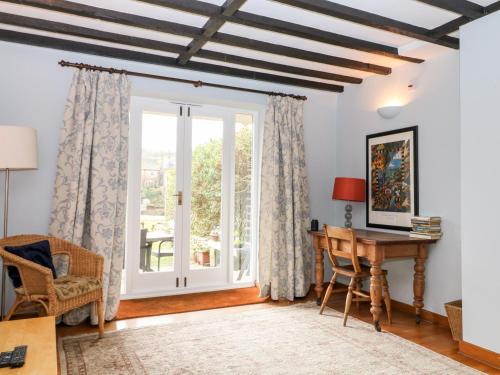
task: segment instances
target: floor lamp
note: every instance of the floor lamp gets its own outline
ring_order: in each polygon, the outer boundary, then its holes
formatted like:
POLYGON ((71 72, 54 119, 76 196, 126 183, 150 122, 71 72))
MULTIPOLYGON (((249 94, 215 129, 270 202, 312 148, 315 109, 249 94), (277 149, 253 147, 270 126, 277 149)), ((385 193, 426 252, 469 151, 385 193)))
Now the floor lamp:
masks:
MULTIPOLYGON (((3 220, 3 236, 7 238, 8 232, 9 187, 9 180, 11 171, 27 170, 36 169, 38 164, 37 153, 37 134, 35 129, 26 127, 14 126, 0 126, 0 171, 4 171, 5 177, 4 207, 3 220)), ((5 267, 2 262, 1 273, 1 277, 2 285, 1 290, 0 313, 0 320, 3 320, 5 310, 6 296, 6 273, 5 267)))

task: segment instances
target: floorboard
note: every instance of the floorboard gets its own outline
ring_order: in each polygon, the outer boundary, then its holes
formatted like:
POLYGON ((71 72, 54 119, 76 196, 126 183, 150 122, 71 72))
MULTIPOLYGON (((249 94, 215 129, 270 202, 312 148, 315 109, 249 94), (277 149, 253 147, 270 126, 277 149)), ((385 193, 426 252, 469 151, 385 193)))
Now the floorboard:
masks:
POLYGON ((121 301, 118 313, 116 319, 119 320, 142 317, 206 310, 217 308, 256 304, 265 302, 266 298, 259 298, 259 289, 255 287, 217 291, 208 293, 197 293, 151 298, 127 300, 121 301))

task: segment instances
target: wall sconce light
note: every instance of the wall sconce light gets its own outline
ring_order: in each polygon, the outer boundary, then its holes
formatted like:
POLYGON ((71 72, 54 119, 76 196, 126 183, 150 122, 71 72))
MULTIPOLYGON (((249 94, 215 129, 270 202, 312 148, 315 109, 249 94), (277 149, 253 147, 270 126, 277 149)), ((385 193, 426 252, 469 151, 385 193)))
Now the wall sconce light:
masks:
POLYGON ((399 105, 393 105, 391 106, 386 106, 378 108, 377 111, 380 116, 385 119, 391 119, 397 116, 400 112, 403 106, 399 105))

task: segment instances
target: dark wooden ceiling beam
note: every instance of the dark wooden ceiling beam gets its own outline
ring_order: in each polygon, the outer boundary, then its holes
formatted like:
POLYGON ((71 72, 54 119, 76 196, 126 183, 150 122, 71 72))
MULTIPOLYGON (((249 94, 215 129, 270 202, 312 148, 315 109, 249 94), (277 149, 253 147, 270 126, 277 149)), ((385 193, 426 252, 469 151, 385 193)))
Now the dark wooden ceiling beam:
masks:
POLYGON ((438 38, 430 35, 431 30, 406 23, 382 16, 325 0, 274 0, 274 1, 307 10, 341 19, 378 29, 398 34, 436 44, 455 49, 459 49, 459 40, 456 38, 445 36, 438 38))
POLYGON ((333 92, 343 92, 343 86, 339 85, 294 78, 259 72, 199 62, 190 61, 184 65, 177 64, 176 58, 129 50, 86 43, 69 40, 7 30, 0 29, 0 40, 17 43, 81 53, 89 54, 132 61, 204 72, 219 74, 248 79, 270 82, 301 87, 333 92))
MULTIPOLYGON (((474 20, 466 16, 461 16, 430 31, 430 35, 437 37, 441 37, 456 31, 462 26, 474 20)), ((493 13, 500 10, 500 1, 491 4, 483 8, 483 16, 493 13)))
MULTIPOLYGON (((202 29, 195 27, 162 20, 155 19, 106 9, 89 6, 83 4, 61 0, 2 0, 7 2, 31 6, 86 17, 152 30, 183 36, 192 37, 202 34, 202 29)), ((299 49, 250 39, 222 33, 217 33, 211 37, 211 41, 238 47, 255 50, 263 52, 297 58, 309 61, 314 61, 330 65, 343 67, 351 69, 387 75, 391 73, 391 69, 387 67, 371 64, 349 59, 322 54, 299 49)))
POLYGON ((335 81, 354 84, 360 84, 363 80, 360 78, 337 74, 324 71, 315 70, 271 62, 249 58, 202 49, 195 55, 198 57, 229 63, 248 66, 255 68, 258 68, 277 71, 301 76, 312 77, 335 81))
POLYGON ((490 14, 495 12, 499 10, 500 10, 500 1, 497 1, 485 7, 486 13, 486 14, 490 14))
POLYGON ((423 3, 460 14, 461 16, 446 23, 434 29, 430 30, 429 35, 430 35, 436 38, 440 38, 459 29, 459 27, 473 20, 482 17, 487 13, 486 8, 478 4, 465 0, 417 0, 423 3))
POLYGON ((476 19, 484 16, 485 12, 485 8, 480 5, 467 0, 417 0, 420 2, 439 8, 453 12, 467 17, 471 19, 476 19))
POLYGON ((471 19, 465 16, 461 16, 438 27, 430 31, 429 34, 437 38, 439 38, 451 33, 457 30, 463 25, 468 23, 472 20, 471 19))
MULTIPOLYGON (((355 50, 381 55, 414 63, 421 63, 425 60, 399 55, 397 47, 389 46, 326 31, 269 17, 238 10, 232 16, 226 17, 227 21, 233 23, 284 34, 303 38, 355 50)), ((221 13, 221 7, 216 5, 196 0, 138 0, 143 2, 156 5, 170 8, 203 16, 211 17, 221 13)))
POLYGON ((74 25, 41 19, 0 12, 0 23, 28 28, 80 37, 121 44, 151 49, 178 54, 184 52, 186 46, 164 42, 156 40, 148 39, 121 34, 97 30, 74 25))
POLYGON ((315 41, 338 46, 359 51, 380 55, 387 57, 414 63, 422 63, 424 60, 406 56, 400 55, 397 48, 356 38, 321 30, 268 17, 253 14, 247 12, 239 11, 227 20, 230 22, 265 30, 315 41))
MULTIPOLYGON (((126 45, 179 54, 185 51, 185 46, 161 41, 108 32, 57 22, 0 12, 0 23, 46 31, 87 38, 126 45)), ((208 59, 248 66, 254 68, 258 68, 293 74, 306 77, 312 77, 341 82, 357 84, 361 83, 363 79, 338 74, 275 63, 212 51, 202 49, 198 51, 197 56, 208 59)))
POLYGON ((220 43, 237 47, 255 50, 272 54, 276 54, 289 57, 308 61, 312 61, 324 64, 336 66, 384 75, 388 75, 392 72, 391 68, 373 64, 361 62, 353 60, 300 49, 251 39, 228 34, 216 33, 211 39, 212 42, 220 43))
POLYGON ((191 38, 201 33, 201 29, 191 26, 137 15, 129 13, 96 7, 74 2, 61 0, 2 0, 2 1, 16 4, 25 5, 58 12, 116 23, 125 25, 183 36, 191 38))
POLYGON ((196 14, 208 17, 213 17, 221 14, 219 5, 217 5, 202 1, 175 0, 138 0, 140 1, 159 6, 171 8, 190 13, 196 13, 196 14))
POLYGON ((179 64, 186 64, 189 59, 196 54, 225 23, 227 18, 233 15, 247 0, 226 0, 220 8, 220 14, 212 16, 209 19, 202 28, 203 31, 201 35, 196 35, 191 43, 187 46, 187 50, 179 55, 178 60, 179 64))

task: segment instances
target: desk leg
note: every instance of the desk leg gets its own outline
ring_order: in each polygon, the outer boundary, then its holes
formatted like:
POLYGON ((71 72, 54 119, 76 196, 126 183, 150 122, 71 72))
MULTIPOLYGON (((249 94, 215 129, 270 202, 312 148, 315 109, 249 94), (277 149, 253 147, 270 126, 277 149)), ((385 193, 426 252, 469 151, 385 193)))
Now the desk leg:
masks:
POLYGON ((421 320, 421 312, 424 306, 423 299, 424 301, 425 281, 425 262, 427 258, 427 248, 425 244, 419 245, 418 254, 415 258, 414 275, 413 289, 414 289, 414 304, 416 315, 416 323, 419 324, 421 320))
POLYGON ((377 261, 371 261, 371 278, 370 287, 371 307, 370 311, 373 317, 373 324, 376 330, 379 332, 381 331, 380 322, 380 318, 382 311, 382 274, 381 263, 378 259, 377 261))
POLYGON ((315 237, 314 244, 316 255, 315 271, 316 275, 316 282, 314 290, 315 290, 317 299, 316 302, 319 307, 322 303, 321 299, 323 291, 324 273, 324 258, 323 249, 319 246, 319 242, 315 237))

